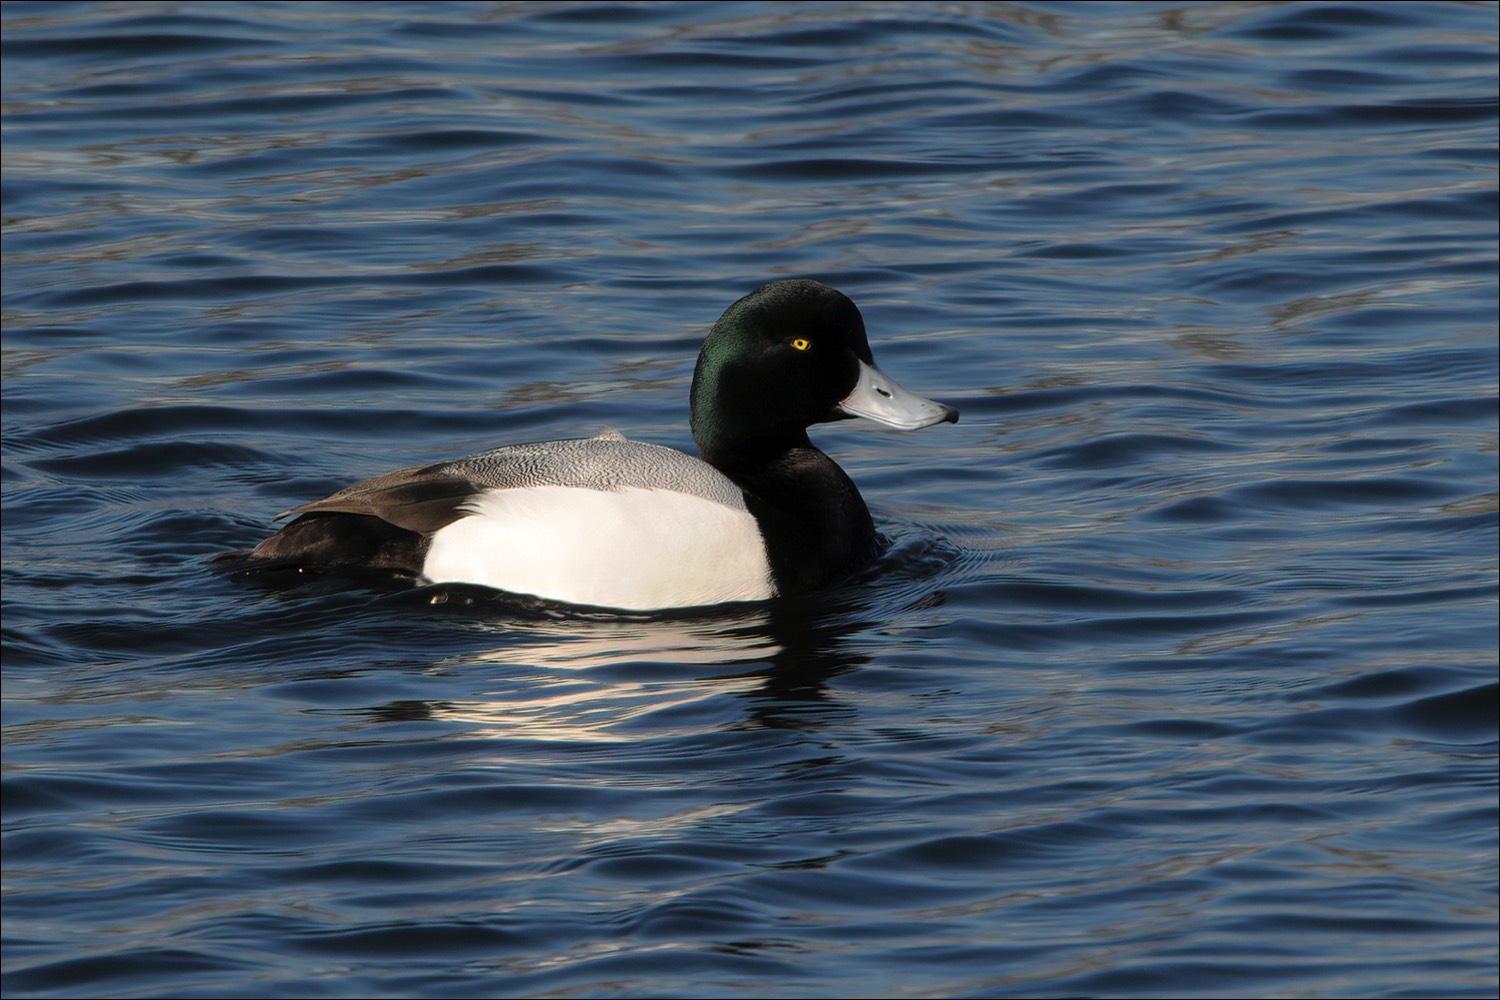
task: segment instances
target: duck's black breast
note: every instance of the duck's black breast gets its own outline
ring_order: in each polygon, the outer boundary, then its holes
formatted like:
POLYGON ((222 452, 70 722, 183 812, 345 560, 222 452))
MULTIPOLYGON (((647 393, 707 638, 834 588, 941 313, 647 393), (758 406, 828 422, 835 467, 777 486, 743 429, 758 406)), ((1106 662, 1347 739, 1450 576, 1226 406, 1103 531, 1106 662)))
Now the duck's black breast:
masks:
POLYGON ((723 470, 744 490, 746 504, 760 528, 778 594, 802 594, 823 587, 852 574, 871 562, 877 554, 878 540, 869 511, 853 482, 833 460, 811 445, 790 449, 751 468, 723 470))

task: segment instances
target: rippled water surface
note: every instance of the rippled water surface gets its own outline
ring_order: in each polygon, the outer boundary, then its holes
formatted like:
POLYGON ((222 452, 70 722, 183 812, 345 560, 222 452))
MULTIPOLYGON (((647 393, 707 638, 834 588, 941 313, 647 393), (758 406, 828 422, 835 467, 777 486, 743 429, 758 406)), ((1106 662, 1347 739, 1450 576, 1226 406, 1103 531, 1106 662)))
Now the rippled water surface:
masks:
POLYGON ((6 3, 4 29, 4 992, 7 997, 1494 996, 1496 991, 1496 5, 1491 3, 133 3, 6 3), (686 385, 701 335, 727 304, 768 279, 817 276, 861 304, 880 363, 909 387, 959 406, 964 422, 904 435, 846 422, 813 435, 858 481, 892 547, 868 575, 808 599, 655 616, 582 614, 460 589, 246 579, 211 561, 263 538, 278 512, 380 471, 516 441, 618 430, 687 449, 686 385))

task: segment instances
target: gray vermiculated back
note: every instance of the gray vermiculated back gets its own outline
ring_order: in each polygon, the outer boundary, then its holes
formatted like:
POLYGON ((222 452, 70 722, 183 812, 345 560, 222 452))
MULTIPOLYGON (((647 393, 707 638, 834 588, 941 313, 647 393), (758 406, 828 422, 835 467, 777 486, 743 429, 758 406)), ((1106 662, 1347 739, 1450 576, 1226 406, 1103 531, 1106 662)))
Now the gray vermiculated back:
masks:
POLYGON ((427 469, 433 476, 460 476, 479 486, 502 489, 557 485, 603 490, 630 488, 661 489, 698 496, 740 510, 746 510, 743 494, 734 483, 707 463, 673 448, 628 440, 617 435, 522 444, 488 450, 427 469))

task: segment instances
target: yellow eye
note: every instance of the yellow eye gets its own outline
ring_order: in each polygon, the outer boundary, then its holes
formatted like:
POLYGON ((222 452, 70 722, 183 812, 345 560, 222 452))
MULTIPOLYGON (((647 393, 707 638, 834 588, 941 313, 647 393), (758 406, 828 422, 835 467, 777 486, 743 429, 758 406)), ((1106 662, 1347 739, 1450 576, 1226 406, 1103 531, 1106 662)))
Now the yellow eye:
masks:
POLYGON ((795 338, 788 341, 793 348, 799 351, 805 351, 809 349, 811 345, 810 340, 803 338, 795 338))

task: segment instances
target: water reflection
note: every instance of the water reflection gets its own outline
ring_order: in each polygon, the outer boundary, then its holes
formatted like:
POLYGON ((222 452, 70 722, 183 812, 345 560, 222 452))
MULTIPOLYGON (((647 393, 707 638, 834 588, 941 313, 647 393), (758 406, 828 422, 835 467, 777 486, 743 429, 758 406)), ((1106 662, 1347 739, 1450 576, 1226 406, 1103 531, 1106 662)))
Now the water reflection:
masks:
POLYGON ((385 722, 436 721, 462 724, 464 737, 621 746, 749 728, 811 730, 854 712, 829 690, 832 679, 872 661, 870 633, 914 607, 932 608, 944 603, 940 583, 964 558, 964 552, 942 538, 935 526, 886 521, 891 547, 865 574, 841 587, 809 597, 656 613, 584 609, 468 585, 413 586, 410 580, 379 573, 320 576, 251 565, 233 555, 215 557, 212 564, 231 577, 283 595, 279 616, 292 607, 312 617, 358 615, 361 635, 391 629, 412 641, 426 634, 432 658, 410 666, 434 677, 464 676, 466 697, 429 701, 407 698, 378 702, 363 712, 385 722))
MULTIPOLYGON (((659 616, 586 612, 468 588, 430 587, 411 592, 405 600, 458 604, 481 615, 473 624, 493 638, 491 646, 443 658, 428 668, 434 673, 473 672, 477 667, 504 668, 487 672, 474 700, 427 704, 428 718, 465 722, 474 738, 491 738, 501 733, 548 741, 629 742, 747 726, 805 729, 844 709, 828 690, 829 680, 870 660, 847 642, 848 638, 874 624, 873 611, 859 605, 857 592, 830 599, 789 600, 659 616)), ((413 702, 403 701, 372 710, 382 718, 408 720, 417 717, 413 702)))

